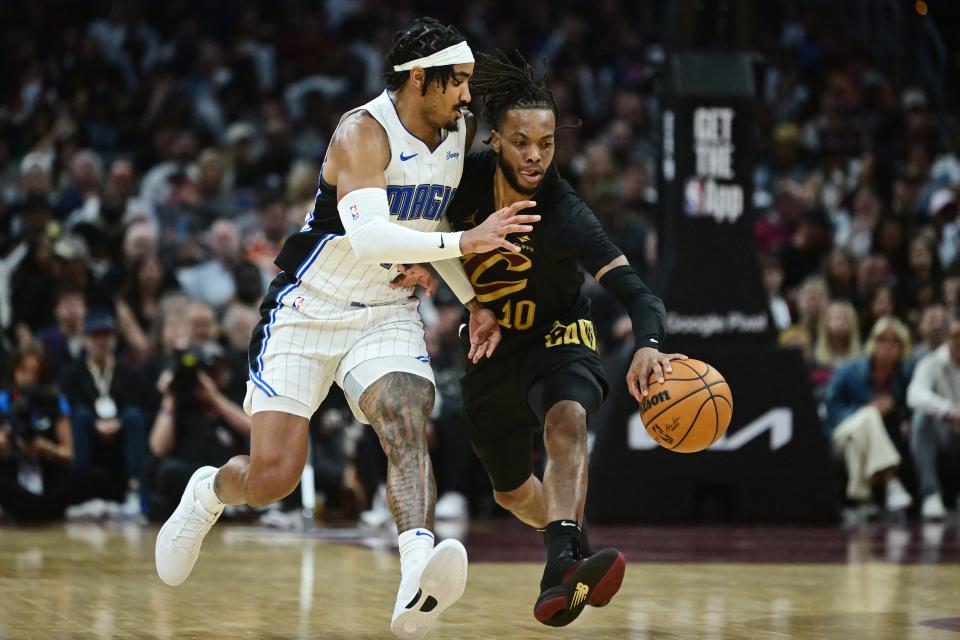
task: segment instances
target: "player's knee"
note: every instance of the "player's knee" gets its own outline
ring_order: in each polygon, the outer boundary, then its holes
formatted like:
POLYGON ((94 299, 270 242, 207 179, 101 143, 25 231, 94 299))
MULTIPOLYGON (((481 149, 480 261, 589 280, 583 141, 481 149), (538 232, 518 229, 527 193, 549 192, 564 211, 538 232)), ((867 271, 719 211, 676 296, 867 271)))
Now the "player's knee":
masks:
POLYGON ((252 461, 248 474, 246 486, 246 502, 252 506, 261 506, 282 499, 291 493, 296 487, 300 480, 302 472, 302 465, 293 464, 288 460, 278 459, 272 463, 256 464, 252 461))
POLYGON ((548 449, 573 447, 586 441, 586 426, 587 418, 586 411, 582 405, 573 401, 561 401, 553 406, 548 412, 545 419, 544 432, 545 443, 548 449))
POLYGON ((518 490, 507 492, 493 491, 495 502, 501 507, 509 511, 513 511, 521 507, 527 499, 523 491, 518 489, 518 490))

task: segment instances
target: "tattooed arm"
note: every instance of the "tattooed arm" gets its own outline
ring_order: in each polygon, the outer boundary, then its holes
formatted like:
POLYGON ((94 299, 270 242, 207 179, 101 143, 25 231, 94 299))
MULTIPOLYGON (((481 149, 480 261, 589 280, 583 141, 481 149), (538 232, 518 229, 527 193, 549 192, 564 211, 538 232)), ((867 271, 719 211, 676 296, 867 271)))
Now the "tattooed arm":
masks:
POLYGON ((388 460, 387 481, 387 499, 399 532, 419 527, 433 529, 436 486, 426 440, 426 425, 435 400, 435 389, 429 380, 411 373, 397 372, 384 375, 366 389, 359 400, 359 406, 375 430, 388 460))

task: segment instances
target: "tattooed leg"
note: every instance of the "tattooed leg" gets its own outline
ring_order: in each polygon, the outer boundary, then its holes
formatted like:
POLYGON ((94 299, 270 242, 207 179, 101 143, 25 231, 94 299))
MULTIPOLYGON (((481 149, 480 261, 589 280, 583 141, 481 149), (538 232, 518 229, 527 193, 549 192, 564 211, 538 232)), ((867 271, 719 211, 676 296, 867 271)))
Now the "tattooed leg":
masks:
POLYGON ((434 403, 435 391, 433 384, 425 378, 407 372, 398 372, 385 375, 369 386, 360 397, 359 406, 370 421, 378 436, 384 452, 388 458, 387 487, 388 503, 399 532, 418 527, 433 529, 436 497, 436 486, 426 440, 426 424, 434 403))

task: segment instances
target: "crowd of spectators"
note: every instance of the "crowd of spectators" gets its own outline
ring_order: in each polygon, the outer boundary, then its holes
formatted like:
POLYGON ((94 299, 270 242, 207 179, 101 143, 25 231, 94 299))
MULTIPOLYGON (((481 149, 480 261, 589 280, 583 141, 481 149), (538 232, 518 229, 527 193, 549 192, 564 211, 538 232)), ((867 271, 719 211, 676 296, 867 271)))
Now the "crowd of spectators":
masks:
MULTIPOLYGON (((491 0, 468 3, 362 2, 118 2, 4 3, 0 10, 0 280, 0 369, 5 385, 0 398, 0 510, 18 518, 54 518, 91 499, 112 501, 123 517, 165 518, 195 467, 222 462, 246 448, 250 421, 241 408, 247 374, 246 349, 266 285, 277 271, 272 258, 310 210, 327 141, 341 114, 380 93, 392 34, 426 12, 459 26, 475 49, 518 48, 548 76, 564 124, 582 123, 561 131, 555 160, 641 275, 657 266, 657 75, 662 63, 665 10, 660 2, 526 2, 523 8, 491 0)), ((810 12, 766 12, 758 29, 757 161, 754 173, 757 247, 780 341, 804 348, 823 419, 848 476, 846 498, 867 502, 876 484, 886 486, 887 506, 902 509, 916 495, 932 518, 943 490, 935 462, 952 449, 960 419, 960 324, 950 322, 960 310, 960 128, 933 110, 927 87, 898 83, 840 25, 829 26, 810 12)), ((444 513, 463 512, 465 493, 484 509, 485 481, 457 424, 460 307, 444 290, 422 307, 439 393, 432 438, 444 513)), ((384 463, 369 430, 360 429, 334 392, 311 422, 316 480, 327 506, 354 515, 376 504, 384 463)), ((590 282, 602 347, 609 354, 627 343, 630 321, 590 282)))

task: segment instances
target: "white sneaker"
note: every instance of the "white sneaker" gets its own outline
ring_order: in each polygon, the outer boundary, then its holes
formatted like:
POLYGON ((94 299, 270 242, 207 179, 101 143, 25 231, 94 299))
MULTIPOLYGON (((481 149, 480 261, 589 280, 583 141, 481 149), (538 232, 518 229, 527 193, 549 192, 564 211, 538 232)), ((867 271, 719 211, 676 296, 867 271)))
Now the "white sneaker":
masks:
POLYGON ((946 516, 946 510, 939 493, 934 493, 927 496, 924 500, 921 507, 921 515, 924 520, 943 520, 946 516))
POLYGON ((197 483, 218 470, 213 466, 204 466, 193 473, 177 508, 160 530, 156 540, 155 557, 157 572, 162 581, 171 586, 177 586, 184 582, 190 574, 199 554, 202 541, 222 512, 222 508, 214 514, 204 508, 194 493, 197 483))
POLYGON ((886 509, 890 512, 895 512, 903 510, 907 508, 912 504, 913 500, 911 496, 906 490, 898 478, 891 478, 886 485, 886 509))
POLYGON ((402 640, 418 640, 428 633, 438 616, 461 597, 464 591, 467 577, 467 554, 463 545, 457 540, 449 539, 438 544, 420 570, 411 574, 407 580, 401 582, 391 624, 391 630, 396 637, 402 640))

